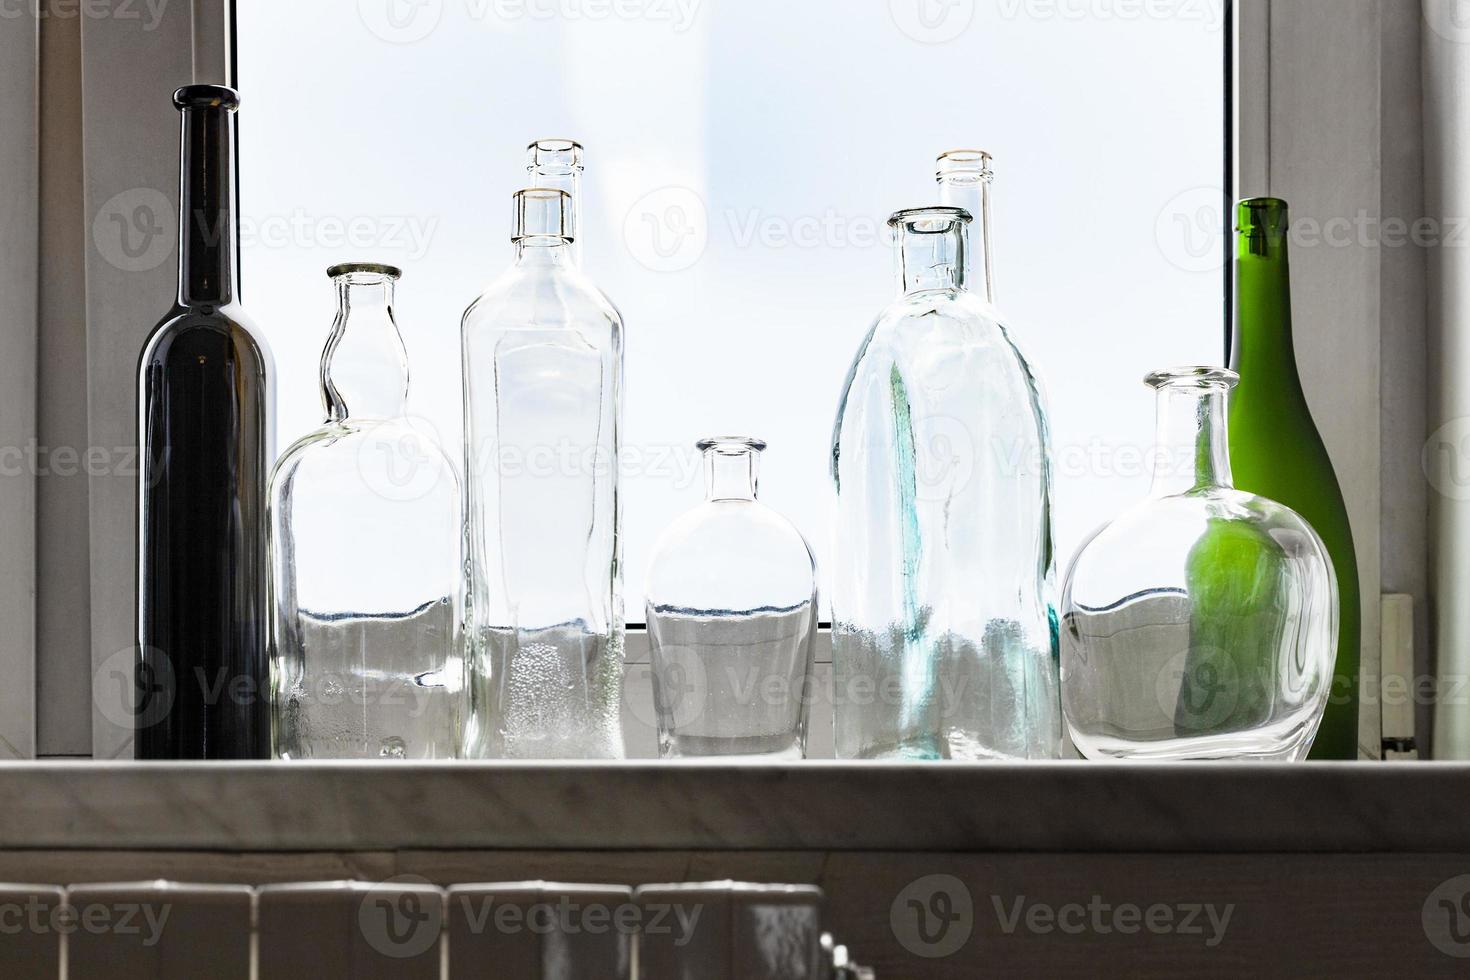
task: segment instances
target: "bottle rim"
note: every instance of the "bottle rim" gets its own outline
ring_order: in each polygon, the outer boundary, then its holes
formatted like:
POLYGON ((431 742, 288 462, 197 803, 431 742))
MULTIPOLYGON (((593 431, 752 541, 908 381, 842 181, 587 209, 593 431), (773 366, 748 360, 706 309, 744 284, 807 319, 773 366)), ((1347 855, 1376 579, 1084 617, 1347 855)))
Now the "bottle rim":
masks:
POLYGON ((749 452, 761 452, 767 449, 767 443, 763 440, 755 437, 741 436, 717 436, 703 438, 696 443, 696 449, 703 453, 711 451, 738 453, 749 452))
POLYGON ((952 229, 955 224, 970 224, 973 220, 973 215, 967 209, 950 206, 928 206, 900 210, 891 215, 887 223, 890 228, 904 227, 917 233, 925 234, 944 233, 952 229))
POLYGON ((936 180, 952 180, 969 183, 992 182, 995 176, 993 168, 993 155, 987 151, 979 149, 954 149, 943 152, 937 158, 936 180))
POLYGON ((1240 377, 1236 372, 1223 368, 1208 366, 1191 366, 1162 370, 1150 373, 1144 380, 1148 386, 1157 390, 1172 388, 1187 388, 1200 389, 1213 388, 1229 390, 1239 385, 1240 377))
POLYGON ((398 267, 386 264, 367 262, 348 262, 333 265, 327 269, 327 276, 332 279, 358 274, 378 275, 394 280, 400 279, 403 273, 398 267))
POLYGON ((230 87, 217 84, 194 84, 177 88, 173 95, 173 103, 178 110, 217 108, 233 111, 239 109, 240 99, 239 92, 230 87))

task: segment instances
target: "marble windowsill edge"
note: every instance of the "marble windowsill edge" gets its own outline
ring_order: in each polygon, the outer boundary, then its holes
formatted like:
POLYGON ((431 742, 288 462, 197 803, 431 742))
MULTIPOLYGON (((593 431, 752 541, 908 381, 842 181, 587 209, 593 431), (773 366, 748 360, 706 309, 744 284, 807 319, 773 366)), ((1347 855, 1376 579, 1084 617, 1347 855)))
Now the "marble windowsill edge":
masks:
POLYGON ((69 762, 0 764, 0 849, 297 851, 404 850, 755 850, 946 852, 1229 853, 1470 853, 1470 765, 1445 763, 1272 765, 1110 765, 1063 763, 1013 765, 808 763, 761 767, 694 763, 295 763, 169 764, 69 762))

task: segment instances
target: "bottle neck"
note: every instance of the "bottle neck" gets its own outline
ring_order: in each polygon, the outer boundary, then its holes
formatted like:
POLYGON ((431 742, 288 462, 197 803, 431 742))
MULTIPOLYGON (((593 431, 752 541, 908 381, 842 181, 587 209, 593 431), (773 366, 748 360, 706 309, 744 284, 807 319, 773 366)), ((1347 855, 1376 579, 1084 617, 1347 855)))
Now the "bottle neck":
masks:
POLYGON ((966 171, 939 174, 940 202, 945 205, 964 209, 972 215, 966 253, 965 288, 993 304, 995 299, 992 241, 992 181, 988 175, 966 171))
POLYGON ((934 290, 959 290, 967 288, 965 267, 967 247, 966 224, 961 221, 933 223, 912 223, 898 226, 899 243, 898 252, 901 287, 905 294, 934 290))
POLYGON ((1221 386, 1166 385, 1158 389, 1156 449, 1151 497, 1173 496, 1211 487, 1232 487, 1233 483, 1228 448, 1227 410, 1228 389, 1221 386))
POLYGON ((396 417, 406 414, 409 377, 406 351, 393 314, 394 282, 386 276, 355 273, 337 277, 338 311, 321 364, 323 400, 329 422, 396 417))
POLYGON ((564 205, 564 232, 573 241, 566 253, 571 261, 577 262, 579 250, 575 242, 581 238, 581 179, 583 170, 580 147, 564 141, 551 141, 547 143, 532 144, 530 161, 528 168, 532 188, 563 192, 567 196, 564 205))
POLYGON ((747 444, 731 443, 720 443, 704 450, 707 500, 711 502, 720 501, 753 501, 758 497, 759 451, 747 444))
POLYGON ((237 282, 235 224, 236 200, 235 172, 234 109, 222 106, 182 108, 179 244, 180 267, 178 300, 181 306, 224 305, 236 299, 237 282))
POLYGON ((542 266, 571 269, 576 265, 570 239, 549 236, 524 238, 515 242, 516 256, 516 264, 524 266, 542 266))
POLYGON ((1236 297, 1231 349, 1231 363, 1252 388, 1299 387, 1293 340, 1287 216, 1284 204, 1277 202, 1247 202, 1241 206, 1237 224, 1237 252, 1235 274, 1236 297))

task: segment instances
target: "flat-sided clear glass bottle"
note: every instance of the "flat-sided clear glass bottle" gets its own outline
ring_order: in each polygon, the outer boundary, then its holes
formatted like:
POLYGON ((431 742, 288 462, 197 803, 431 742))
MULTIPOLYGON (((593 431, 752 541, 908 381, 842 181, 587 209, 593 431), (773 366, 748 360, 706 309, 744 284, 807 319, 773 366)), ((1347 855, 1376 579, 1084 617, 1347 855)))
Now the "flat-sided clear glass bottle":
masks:
POLYGON ((1053 758, 1059 753, 1061 732, 1050 514, 1047 430, 1039 383, 989 304, 965 288, 968 212, 951 206, 900 211, 889 220, 897 238, 901 296, 882 313, 858 350, 839 407, 830 459, 838 500, 833 573, 835 750, 839 758, 990 759, 1053 758))
POLYGON ((617 466, 623 357, 621 316, 581 272, 572 253, 572 198, 562 189, 520 190, 514 198, 516 262, 467 309, 462 322, 465 422, 465 458, 472 620, 472 717, 467 734, 467 753, 479 757, 540 758, 619 758, 624 754, 620 724, 624 626, 621 587, 617 466))
POLYGON ((462 642, 462 499, 452 465, 426 424, 406 417, 409 366, 394 315, 394 285, 401 273, 389 266, 354 262, 327 270, 337 289, 338 313, 322 356, 321 381, 326 423, 291 446, 276 465, 270 485, 268 522, 271 572, 273 743, 278 758, 449 758, 457 755, 465 694, 462 642))
POLYGON ((759 457, 766 443, 745 437, 722 437, 698 442, 705 461, 707 500, 679 518, 664 531, 655 550, 648 574, 646 612, 661 757, 716 756, 772 760, 804 758, 818 617, 815 562, 810 547, 793 524, 757 500, 759 457))
POLYGON ((1073 741, 1087 758, 1154 760, 1185 759, 1296 761, 1307 756, 1330 694, 1338 631, 1338 596, 1331 560, 1318 534, 1300 515, 1275 501, 1236 490, 1232 484, 1227 431, 1227 399, 1238 376, 1218 368, 1189 368, 1152 374, 1146 382, 1158 392, 1158 440, 1151 496, 1096 533, 1077 555, 1068 573, 1062 599, 1062 642, 1065 716, 1073 741))

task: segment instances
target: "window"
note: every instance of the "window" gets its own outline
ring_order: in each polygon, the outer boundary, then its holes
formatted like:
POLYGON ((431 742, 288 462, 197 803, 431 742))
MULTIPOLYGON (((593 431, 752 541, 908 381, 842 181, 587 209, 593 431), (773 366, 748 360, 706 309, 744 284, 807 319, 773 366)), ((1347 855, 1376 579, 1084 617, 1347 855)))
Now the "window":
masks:
POLYGON ((276 353, 281 445, 320 423, 316 367, 334 307, 324 268, 347 257, 402 264, 399 313, 413 372, 412 410, 435 425, 453 454, 460 440, 458 319, 466 304, 509 263, 510 194, 524 183, 523 146, 537 136, 572 136, 587 145, 583 263, 626 316, 625 592, 630 621, 640 621, 645 566, 659 531, 702 495, 695 439, 718 433, 767 438, 761 497, 800 525, 822 558, 828 554, 829 434, 842 380, 863 334, 894 289, 884 222, 891 210, 935 201, 932 160, 941 149, 978 145, 996 154, 996 258, 999 302, 1049 388, 1056 457, 1058 554, 1064 565, 1088 532, 1146 492, 1153 405, 1140 380, 1151 368, 1221 361, 1226 14, 1224 0, 615 0, 321 0, 237 5, 238 76, 242 92, 242 230, 245 299, 276 353))

